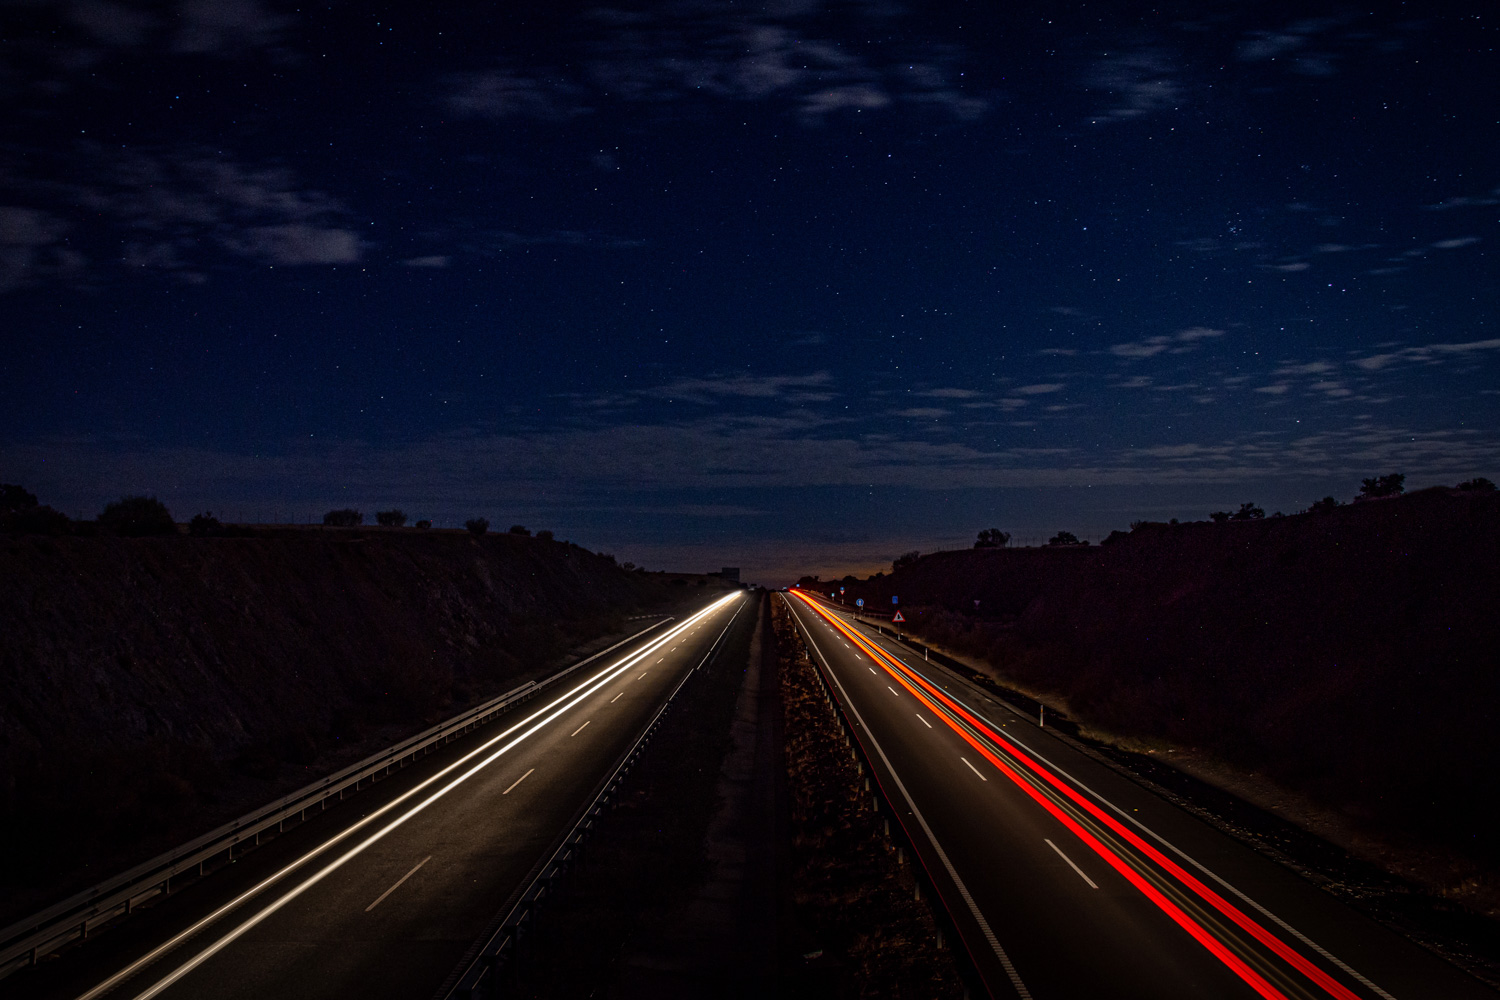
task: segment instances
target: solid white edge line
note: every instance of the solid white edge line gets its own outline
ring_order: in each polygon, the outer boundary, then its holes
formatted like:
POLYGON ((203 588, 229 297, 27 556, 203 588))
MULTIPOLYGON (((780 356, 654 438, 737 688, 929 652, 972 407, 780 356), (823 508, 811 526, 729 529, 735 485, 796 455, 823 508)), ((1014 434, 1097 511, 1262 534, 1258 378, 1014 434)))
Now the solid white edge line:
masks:
POLYGON ((572 733, 570 734, 570 738, 577 735, 580 732, 592 721, 591 719, 587 720, 572 733))
MULTIPOLYGON (((852 713, 889 772, 893 781, 927 838, 992 949, 1015 990, 1023 1000, 1032 1000, 1032 996, 1017 972, 1010 958, 972 897, 962 879, 878 742, 863 721, 862 717, 850 699, 847 691, 834 673, 821 649, 812 641, 811 633, 803 624, 804 634, 828 670, 829 675, 844 696, 845 704, 852 713)), ((801 625, 803 621, 788 597, 783 597, 801 625)))
POLYGON ((385 814, 486 750, 578 693, 582 694, 435 794, 352 849, 306 881, 270 905, 138 996, 137 1000, 150 1000, 250 929, 419 812, 558 717, 671 639, 688 625, 716 611, 741 594, 735 593, 720 599, 672 629, 583 682, 546 706, 496 736, 362 819, 234 899, 82 995, 77 1000, 92 1000, 108 991, 266 887, 385 814))
MULTIPOLYGON (((1397 999, 1299 930, 1146 825, 1138 818, 1112 802, 1009 731, 1008 738, 1046 766, 1189 864, 1247 905, 1297 939, 1321 957, 1358 982, 1383 1000, 1397 999)), ((952 694, 945 685, 939 685, 916 667, 907 668, 930 683, 943 688, 956 703, 993 726, 994 722, 988 715, 952 694)))
POLYGON ((392 885, 363 911, 367 913, 372 910, 384 900, 422 867, 427 861, 431 859, 431 854, 418 862, 415 866, 392 885))
POLYGON ((1050 839, 1044 838, 1044 842, 1048 844, 1091 888, 1098 889, 1098 885, 1067 855, 1050 839))
POLYGON ((966 758, 961 756, 960 759, 971 771, 983 781, 987 781, 987 778, 975 768, 973 764, 969 762, 966 758))
POLYGON ((527 770, 524 774, 502 792, 502 795, 507 795, 526 779, 530 774, 534 772, 535 768, 527 770))

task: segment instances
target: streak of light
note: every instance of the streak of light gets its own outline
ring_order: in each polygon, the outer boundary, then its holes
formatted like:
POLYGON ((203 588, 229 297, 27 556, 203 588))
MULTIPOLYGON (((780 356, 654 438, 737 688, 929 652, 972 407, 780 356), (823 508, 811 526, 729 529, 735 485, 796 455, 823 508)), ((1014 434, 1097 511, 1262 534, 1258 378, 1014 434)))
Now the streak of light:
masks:
MULTIPOLYGON (((1285 995, 1254 970, 1244 960, 1153 885, 1137 869, 1087 829, 1047 794, 1042 784, 1019 772, 984 744, 975 734, 982 735, 1062 796, 1156 864, 1192 892, 1337 1000, 1359 1000, 1356 994, 1123 825, 1019 748, 1018 744, 974 717, 911 667, 907 667, 799 592, 796 596, 883 667, 902 686, 943 720, 955 733, 1060 822, 1250 986, 1264 997, 1284 1000, 1285 995)), ((1359 975, 1361 982, 1384 996, 1389 996, 1359 975)), ((1355 974, 1340 962, 1339 967, 1355 974)))
POLYGON ((83 994, 77 1000, 95 1000, 278 881, 388 813, 518 731, 525 729, 519 736, 354 847, 209 946, 137 997, 142 1000, 154 997, 322 879, 556 719, 590 695, 680 634, 685 628, 714 613, 741 595, 731 593, 584 681, 535 712, 497 734, 457 760, 263 880, 83 994))

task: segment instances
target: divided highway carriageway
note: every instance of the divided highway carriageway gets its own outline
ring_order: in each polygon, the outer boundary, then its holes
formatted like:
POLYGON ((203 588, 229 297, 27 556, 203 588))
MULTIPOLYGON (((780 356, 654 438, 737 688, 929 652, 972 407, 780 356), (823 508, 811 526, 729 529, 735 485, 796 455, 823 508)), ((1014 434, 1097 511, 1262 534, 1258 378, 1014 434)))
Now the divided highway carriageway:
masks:
POLYGON ((877 778, 993 997, 1053 998, 1266 998, 1270 1000, 1467 1000, 1497 996, 1477 980, 1134 783, 902 645, 857 625, 839 608, 803 591, 781 594, 798 621, 816 666, 824 671, 877 778))
POLYGON ((576 818, 671 694, 708 655, 747 602, 738 591, 679 621, 657 629, 586 667, 552 689, 278 838, 56 962, 0 983, 0 991, 65 1000, 176 998, 235 1000, 294 997, 427 999, 437 992, 533 869, 576 818))

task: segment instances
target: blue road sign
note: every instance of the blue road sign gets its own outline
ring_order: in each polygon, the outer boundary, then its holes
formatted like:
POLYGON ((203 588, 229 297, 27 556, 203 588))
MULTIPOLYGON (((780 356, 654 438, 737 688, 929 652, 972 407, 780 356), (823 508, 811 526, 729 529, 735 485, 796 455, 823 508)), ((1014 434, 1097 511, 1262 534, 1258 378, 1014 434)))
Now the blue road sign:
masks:
POLYGON ((898 597, 894 594, 891 599, 891 603, 894 605, 898 604, 898 597))
POLYGON ((863 607, 865 601, 861 598, 856 600, 856 605, 859 607, 863 607))

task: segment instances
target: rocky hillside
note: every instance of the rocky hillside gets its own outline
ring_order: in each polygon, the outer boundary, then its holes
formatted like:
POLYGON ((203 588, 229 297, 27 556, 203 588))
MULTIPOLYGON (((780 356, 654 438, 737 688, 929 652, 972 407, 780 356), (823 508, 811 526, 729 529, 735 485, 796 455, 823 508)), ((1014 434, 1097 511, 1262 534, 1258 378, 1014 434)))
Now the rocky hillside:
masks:
POLYGON ((384 742, 536 676, 579 642, 624 628, 627 615, 682 602, 697 586, 670 586, 675 578, 623 571, 612 560, 563 542, 523 536, 371 529, 302 529, 235 537, 0 536, 0 853, 28 862, 1 868, 0 910, 13 910, 36 892, 110 873, 115 867, 186 838, 307 780, 372 743, 384 742))
POLYGON ((991 664, 1005 680, 1052 699, 1094 730, 1195 748, 1308 795, 1366 829, 1461 851, 1496 871, 1500 839, 1487 790, 1500 763, 1500 495, 1437 489, 1290 517, 1229 523, 1145 524, 1103 546, 1031 549, 986 549, 935 553, 884 579, 843 585, 889 615, 891 593, 897 594, 913 631, 991 664))

